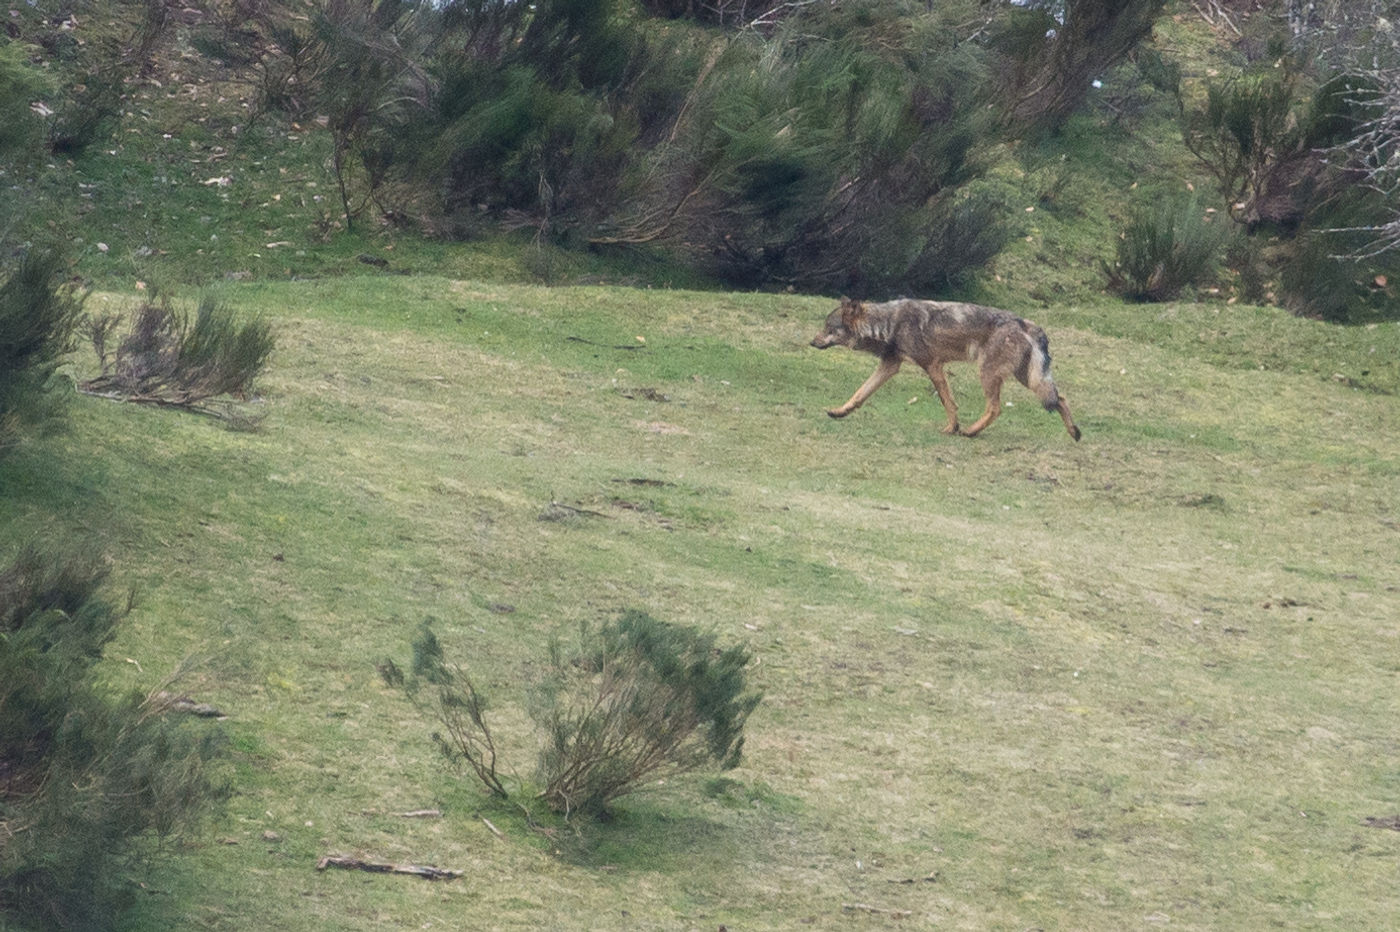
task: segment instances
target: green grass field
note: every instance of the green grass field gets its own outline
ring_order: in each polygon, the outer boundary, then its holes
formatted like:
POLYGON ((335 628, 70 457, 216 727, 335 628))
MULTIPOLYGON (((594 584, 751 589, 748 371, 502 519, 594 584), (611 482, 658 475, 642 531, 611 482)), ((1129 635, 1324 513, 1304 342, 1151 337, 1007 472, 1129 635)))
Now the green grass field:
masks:
MULTIPOLYGON (((224 813, 139 880, 130 929, 1112 929, 1395 928, 1400 804, 1400 452, 1395 442, 1400 324, 1341 330, 1269 311, 1223 305, 1020 309, 1049 329, 1057 379, 1086 435, 1079 445, 1018 386, 1002 419, 976 440, 941 436, 942 413, 928 383, 906 372, 845 422, 824 417, 870 373, 870 357, 806 346, 831 302, 803 297, 519 285, 387 276, 227 286, 225 300, 275 319, 279 346, 262 386, 260 431, 228 432, 206 418, 77 398, 66 433, 27 445, 0 464, 0 520, 20 538, 54 529, 100 538, 140 605, 103 663, 112 686, 151 688, 185 659, 196 666, 176 688, 227 712, 233 798, 224 813), (631 607, 749 644, 765 700, 749 721, 745 764, 721 778, 682 778, 625 798, 611 822, 545 835, 438 761, 427 720, 378 681, 376 661, 404 657, 424 618, 488 692, 508 766, 528 780, 535 764, 525 696, 550 636, 631 607), (447 882, 315 868, 328 853, 465 870, 447 882), (399 816, 436 806, 438 820, 399 816)), ((982 403, 969 369, 953 369, 966 424, 982 403)), ((92 297, 89 310, 126 304, 110 292, 92 297)))

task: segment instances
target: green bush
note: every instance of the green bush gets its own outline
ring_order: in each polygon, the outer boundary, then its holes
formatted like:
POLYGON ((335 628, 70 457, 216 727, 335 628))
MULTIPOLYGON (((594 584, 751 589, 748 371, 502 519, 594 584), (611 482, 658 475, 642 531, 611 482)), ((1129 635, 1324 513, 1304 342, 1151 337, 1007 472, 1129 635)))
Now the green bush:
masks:
POLYGON ((559 813, 602 813, 613 800, 657 779, 714 765, 726 770, 737 766, 741 758, 744 724, 761 697, 747 689, 745 668, 751 657, 742 646, 719 650, 713 637, 690 628, 661 622, 642 612, 632 610, 599 628, 583 628, 578 644, 571 650, 553 645, 549 670, 541 685, 533 716, 546 734, 540 764, 544 800, 559 813))
POLYGON ((1228 230, 1223 219, 1210 220, 1195 199, 1170 200, 1158 207, 1139 208, 1134 212, 1118 244, 1116 262, 1105 268, 1111 290, 1134 301, 1165 301, 1174 298, 1187 288, 1201 283, 1215 271, 1228 230))
POLYGON ((190 824, 221 792, 207 772, 217 752, 218 736, 206 729, 194 734, 170 718, 160 695, 111 697, 95 685, 94 668, 116 627, 131 609, 130 600, 117 604, 100 595, 108 570, 98 557, 80 552, 52 555, 30 547, 0 572, 0 927, 9 919, 40 928, 110 928, 124 898, 118 875, 142 838, 170 836, 190 824))
POLYGON ((415 705, 428 710, 447 733, 433 732, 432 739, 447 760, 454 764, 466 763, 495 797, 506 798, 508 794, 497 771, 497 754, 492 733, 485 719, 486 702, 468 673, 459 666, 446 662, 440 643, 426 621, 413 641, 412 675, 407 675, 391 660, 384 660, 378 667, 386 684, 401 689, 415 705))
MULTIPOLYGON (((783 284, 814 291, 868 293, 935 289, 961 274, 962 261, 942 268, 936 253, 959 236, 958 215, 968 204, 954 195, 981 172, 979 156, 992 134, 992 116, 980 91, 986 84, 986 55, 978 43, 959 41, 966 9, 955 3, 930 12, 895 3, 809 8, 784 20, 771 40, 745 35, 726 45, 692 90, 670 136, 647 152, 632 176, 630 212, 615 212, 619 235, 604 241, 673 243, 695 264, 737 287, 783 284)), ((993 236, 965 254, 985 262, 987 245, 993 236)))
MULTIPOLYGON (((661 622, 642 612, 631 611, 599 627, 584 626, 575 645, 553 644, 546 670, 537 686, 531 714, 543 734, 539 773, 543 789, 538 795, 563 816, 602 814, 612 801, 658 779, 711 766, 729 770, 740 762, 746 719, 760 701, 760 695, 747 689, 746 668, 751 656, 741 647, 719 649, 713 637, 690 628, 661 622)), ((431 736, 446 758, 455 764, 466 763, 495 797, 509 796, 497 771, 497 749, 485 716, 486 702, 465 670, 446 661, 437 638, 426 623, 413 642, 414 658, 410 675, 388 660, 378 665, 386 684, 400 689, 443 728, 431 736)))
POLYGON ((56 372, 70 346, 82 303, 72 288, 62 283, 65 261, 57 250, 40 249, 28 253, 0 287, 0 454, 17 442, 23 429, 50 426, 56 421, 63 398, 56 372))

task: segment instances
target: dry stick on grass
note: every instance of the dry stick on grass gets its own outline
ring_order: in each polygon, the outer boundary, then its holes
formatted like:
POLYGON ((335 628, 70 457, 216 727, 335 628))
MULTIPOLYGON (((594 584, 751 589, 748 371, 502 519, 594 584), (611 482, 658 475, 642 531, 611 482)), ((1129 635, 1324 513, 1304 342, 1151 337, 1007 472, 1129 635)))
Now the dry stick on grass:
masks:
POLYGON ((913 913, 909 910, 895 909, 860 903, 848 903, 841 906, 844 912, 860 912, 878 915, 885 915, 891 918, 901 919, 911 917, 913 913))
POLYGON ((379 873, 406 874, 432 880, 455 879, 463 875, 464 871, 444 869, 426 865, 399 864, 369 861, 341 856, 324 856, 317 862, 317 871, 323 871, 330 867, 379 873))

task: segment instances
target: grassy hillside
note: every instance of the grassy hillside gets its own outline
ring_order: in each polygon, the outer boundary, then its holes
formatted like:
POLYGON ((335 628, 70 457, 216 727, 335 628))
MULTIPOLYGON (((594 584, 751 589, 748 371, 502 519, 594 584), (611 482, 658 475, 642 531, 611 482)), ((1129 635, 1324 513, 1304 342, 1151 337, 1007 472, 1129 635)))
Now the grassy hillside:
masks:
MULTIPOLYGON (((446 278, 390 277, 227 285, 230 302, 275 317, 280 346, 263 385, 266 419, 259 433, 225 432, 206 419, 79 398, 67 434, 31 444, 0 464, 0 522, 17 538, 53 525, 102 537, 141 605, 105 663, 112 684, 150 686, 187 657, 199 666, 178 688, 227 712, 235 795, 225 815, 145 883, 127 929, 632 928, 636 929, 922 927, 1025 929, 1390 927, 1400 909, 1393 869, 1400 852, 1395 580, 1400 464, 1392 442, 1400 327, 1335 330, 1266 310, 1175 305, 1132 312, 1068 304, 1033 314, 1049 330, 1058 378, 1086 435, 1076 446, 1025 391, 982 438, 944 438, 928 384, 906 373, 845 422, 823 416, 869 373, 869 358, 805 346, 830 303, 819 299, 587 287, 558 289, 446 278), (632 606, 751 647, 765 700, 750 721, 745 764, 720 780, 684 779, 628 797, 611 823, 545 836, 441 766, 424 720, 377 680, 376 660, 404 656, 423 618, 489 690, 510 766, 531 772, 526 688, 551 635, 632 606), (451 883, 314 869, 323 854, 346 854, 465 870, 451 883), (403 819, 399 814, 439 806, 441 819, 403 819)), ((975 382, 964 368, 953 375, 965 411, 980 409, 975 382)))
MULTIPOLYGON (((989 149, 984 180, 1016 213, 1015 239, 968 293, 1032 317, 1049 330, 1057 377, 1086 436, 1079 445, 1019 387, 1001 420, 976 440, 939 435, 943 416, 926 381, 906 372, 844 422, 824 416, 870 373, 870 358, 806 346, 833 301, 807 296, 721 293, 655 254, 564 252, 524 234, 450 244, 364 224, 352 236, 340 224, 323 131, 250 110, 254 84, 201 51, 179 23, 151 67, 130 82, 115 137, 73 159, 52 159, 31 202, 71 248, 93 312, 129 309, 155 291, 190 298, 198 285, 276 322, 279 348, 260 388, 261 429, 231 433, 209 419, 77 397, 65 433, 32 440, 0 462, 0 561, 32 535, 97 539, 139 606, 101 667, 111 687, 151 689, 182 664, 192 668, 174 688, 228 713, 230 806, 169 859, 132 867, 131 929, 848 929, 854 925, 982 929, 1261 928, 1391 929, 1400 913, 1397 654, 1400 323, 1333 327, 1238 303, 1228 273, 1205 302, 1130 307, 1103 297, 1103 269, 1132 206, 1194 188, 1208 205, 1213 189, 1179 144, 1174 102, 1124 66, 1057 137, 989 149), (525 706, 550 638, 633 607, 750 647, 765 700, 750 720, 744 766, 719 778, 680 779, 625 799, 612 821, 582 830, 494 801, 441 765, 427 720, 380 682, 375 663, 408 658, 410 637, 425 618, 487 691, 508 768, 529 779, 535 752, 525 706), (315 869, 331 853, 464 870, 450 883, 315 869)), ((1184 4, 1156 29, 1157 48, 1183 64, 1188 98, 1217 63, 1239 57, 1184 4)), ((952 372, 967 424, 982 408, 974 376, 952 372)), ((48 29, 96 44, 106 24, 87 20, 48 29)), ((96 367, 80 349, 74 376, 96 367)), ((18 10, 26 30, 45 11, 18 10)))

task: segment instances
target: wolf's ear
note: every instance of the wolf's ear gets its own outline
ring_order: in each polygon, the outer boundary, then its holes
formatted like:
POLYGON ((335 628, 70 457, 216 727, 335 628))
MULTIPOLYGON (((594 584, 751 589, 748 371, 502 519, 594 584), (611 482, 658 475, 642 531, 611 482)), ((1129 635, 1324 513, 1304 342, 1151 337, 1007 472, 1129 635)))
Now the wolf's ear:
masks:
POLYGON ((843 296, 841 300, 840 309, 843 323, 850 327, 864 315, 864 309, 861 302, 843 296))

